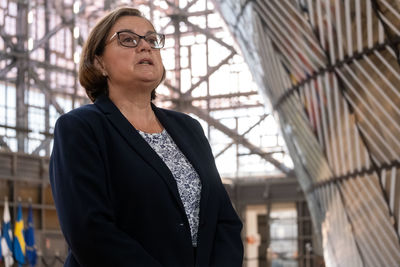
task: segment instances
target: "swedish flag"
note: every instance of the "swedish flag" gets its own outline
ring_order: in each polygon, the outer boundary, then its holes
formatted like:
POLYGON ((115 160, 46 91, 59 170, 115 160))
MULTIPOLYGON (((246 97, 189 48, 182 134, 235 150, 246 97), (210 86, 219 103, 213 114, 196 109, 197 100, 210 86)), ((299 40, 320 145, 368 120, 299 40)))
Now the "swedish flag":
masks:
POLYGON ((36 251, 34 233, 34 228, 32 211, 32 207, 33 206, 29 205, 28 217, 27 224, 27 228, 25 232, 26 250, 26 255, 30 266, 32 267, 36 265, 36 256, 37 258, 36 251))
POLYGON ((20 264, 25 264, 25 242, 23 233, 24 229, 24 224, 22 214, 22 210, 20 202, 18 206, 17 218, 14 229, 14 257, 16 261, 20 264))

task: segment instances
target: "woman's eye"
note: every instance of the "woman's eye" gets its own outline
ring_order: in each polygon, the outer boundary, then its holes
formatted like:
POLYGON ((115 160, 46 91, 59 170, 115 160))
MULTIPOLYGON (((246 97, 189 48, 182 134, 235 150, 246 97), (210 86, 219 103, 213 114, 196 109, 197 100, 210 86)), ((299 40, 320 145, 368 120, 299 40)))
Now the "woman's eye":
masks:
POLYGON ((134 39, 130 37, 125 37, 125 39, 124 37, 122 41, 125 42, 133 42, 134 39))
POLYGON ((145 39, 147 40, 146 41, 151 44, 157 44, 158 42, 157 43, 157 38, 153 37, 149 37, 145 39))

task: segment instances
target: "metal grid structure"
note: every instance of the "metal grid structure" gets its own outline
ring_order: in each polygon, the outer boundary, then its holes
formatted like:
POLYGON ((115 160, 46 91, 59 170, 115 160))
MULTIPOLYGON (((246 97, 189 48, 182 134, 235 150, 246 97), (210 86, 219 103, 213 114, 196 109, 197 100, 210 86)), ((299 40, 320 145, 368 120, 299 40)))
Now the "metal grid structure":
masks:
POLYGON ((238 171, 242 165, 240 157, 244 158, 250 154, 263 159, 261 165, 268 166, 266 170, 289 173, 291 168, 282 163, 287 158, 282 148, 283 143, 276 131, 266 136, 262 131, 272 119, 264 107, 245 63, 234 47, 234 43, 215 10, 211 0, 183 1, 77 1, 69 0, 47 1, 32 1, 0 0, 0 7, 0 82, 0 147, 2 151, 20 152, 35 155, 50 156, 53 124, 59 115, 73 108, 89 102, 77 80, 77 66, 83 43, 89 31, 98 19, 109 9, 128 4, 137 7, 155 23, 157 29, 167 35, 166 47, 162 51, 167 74, 166 82, 159 88, 157 103, 162 106, 172 108, 195 115, 204 122, 204 126, 211 141, 218 140, 221 133, 227 138, 232 140, 216 150, 216 159, 235 152, 238 171))
POLYGON ((400 181, 400 145, 399 141, 400 131, 400 60, 399 56, 400 30, 400 2, 392 0, 319 0, 219 1, 219 8, 241 46, 258 84, 270 99, 280 121, 290 153, 293 159, 298 179, 306 195, 315 226, 322 240, 324 257, 327 266, 398 266, 400 259, 400 181))
POLYGON ((4 196, 8 196, 13 217, 20 197, 26 219, 27 205, 31 199, 33 207, 34 222, 37 232, 37 243, 40 250, 41 266, 60 266, 67 249, 60 231, 48 181, 48 160, 51 152, 53 127, 58 116, 89 101, 77 80, 77 65, 84 40, 95 23, 107 10, 123 5, 137 6, 155 25, 157 30, 165 33, 167 38, 162 54, 167 72, 166 82, 158 88, 157 105, 190 113, 201 121, 214 150, 218 166, 226 177, 233 178, 270 173, 282 177, 292 175, 291 166, 287 167, 288 157, 282 148, 283 142, 277 129, 273 129, 273 118, 266 110, 245 63, 235 47, 233 40, 222 22, 211 0, 178 1, 157 1, 141 0, 135 1, 51 0, 0 0, 0 214, 2 214, 4 196), (234 172, 223 172, 226 165, 234 166, 234 172), (247 171, 256 169, 257 173, 247 171))

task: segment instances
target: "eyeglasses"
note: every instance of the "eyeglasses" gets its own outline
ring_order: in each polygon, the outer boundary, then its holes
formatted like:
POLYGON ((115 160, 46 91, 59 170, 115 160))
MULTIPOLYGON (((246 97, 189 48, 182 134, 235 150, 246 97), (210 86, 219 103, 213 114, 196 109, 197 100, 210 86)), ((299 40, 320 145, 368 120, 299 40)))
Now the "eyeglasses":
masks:
POLYGON ((116 36, 120 45, 132 48, 137 47, 141 39, 143 39, 149 44, 151 48, 156 49, 160 49, 164 47, 165 40, 165 36, 166 35, 153 32, 148 33, 144 36, 142 36, 130 31, 120 31, 113 34, 108 43, 116 36))

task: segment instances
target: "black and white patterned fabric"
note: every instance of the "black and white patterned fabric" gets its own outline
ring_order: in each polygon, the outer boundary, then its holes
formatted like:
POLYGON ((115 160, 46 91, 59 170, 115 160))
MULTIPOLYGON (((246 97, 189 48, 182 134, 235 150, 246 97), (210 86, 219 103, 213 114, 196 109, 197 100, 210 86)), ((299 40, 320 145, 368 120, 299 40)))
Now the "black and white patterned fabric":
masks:
POLYGON ((192 244, 195 248, 197 245, 197 237, 199 222, 200 195, 201 191, 201 182, 199 176, 191 164, 177 146, 165 129, 160 133, 151 134, 137 130, 141 135, 153 149, 161 158, 168 167, 176 180, 178 190, 189 222, 192 239, 192 244))

